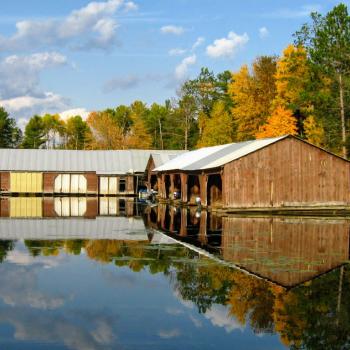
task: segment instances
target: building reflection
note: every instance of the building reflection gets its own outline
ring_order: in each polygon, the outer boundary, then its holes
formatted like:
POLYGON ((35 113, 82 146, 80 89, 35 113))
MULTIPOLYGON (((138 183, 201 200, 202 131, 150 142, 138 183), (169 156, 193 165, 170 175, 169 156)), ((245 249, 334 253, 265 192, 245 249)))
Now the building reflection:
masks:
MULTIPOLYGON (((330 220, 297 218, 257 218, 225 217, 194 209, 174 208, 161 205, 144 209, 143 217, 98 217, 94 220, 78 218, 68 220, 36 219, 17 219, 1 220, 0 232, 9 233, 8 237, 1 235, 0 246, 0 262, 6 261, 6 256, 16 249, 16 240, 23 240, 25 248, 33 260, 43 257, 55 259, 60 255, 81 254, 94 261, 119 267, 128 268, 136 273, 164 274, 177 297, 201 314, 208 315, 218 305, 224 306, 228 318, 232 318, 242 326, 248 325, 256 334, 267 334, 278 333, 284 344, 294 349, 346 349, 349 343, 350 325, 350 266, 343 263, 348 261, 349 247, 349 226, 346 220, 330 220), (194 248, 199 247, 209 252, 209 257, 175 242, 190 243, 194 248), (231 263, 244 269, 231 268, 227 263, 231 263), (210 257, 221 257, 223 263, 210 257)), ((5 271, 9 264, 0 264, 5 271)), ((20 255, 12 254, 12 260, 20 255)))
POLYGON ((47 218, 74 217, 95 218, 98 216, 136 216, 140 215, 138 206, 134 198, 106 197, 82 197, 0 197, 0 217, 7 218, 47 218))
POLYGON ((349 260, 349 220, 277 217, 245 217, 223 216, 205 211, 200 211, 196 208, 189 209, 159 205, 145 210, 145 219, 149 227, 156 228, 175 238, 202 248, 209 252, 219 256, 226 262, 232 263, 254 274, 289 288, 312 279, 341 265, 349 260))

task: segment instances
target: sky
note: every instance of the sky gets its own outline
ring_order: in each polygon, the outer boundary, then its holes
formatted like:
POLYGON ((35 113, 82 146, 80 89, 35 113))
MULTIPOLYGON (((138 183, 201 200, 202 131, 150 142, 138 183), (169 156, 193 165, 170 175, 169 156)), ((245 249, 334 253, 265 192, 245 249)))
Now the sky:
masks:
MULTIPOLYGON (((85 118, 90 111, 116 107, 121 104, 128 104, 140 99, 149 105, 155 102, 162 103, 167 99, 173 98, 182 82, 197 75, 202 67, 207 67, 215 73, 227 70, 236 71, 244 63, 250 64, 256 56, 279 54, 293 39, 293 34, 303 23, 308 22, 311 10, 325 14, 340 1, 326 0, 311 2, 299 0, 290 1, 262 0, 104 0, 97 1, 79 0, 1 0, 0 9, 0 103, 22 127, 33 114, 58 113, 65 118, 72 115, 80 114, 85 118)), ((349 6, 350 0, 343 2, 349 6)))

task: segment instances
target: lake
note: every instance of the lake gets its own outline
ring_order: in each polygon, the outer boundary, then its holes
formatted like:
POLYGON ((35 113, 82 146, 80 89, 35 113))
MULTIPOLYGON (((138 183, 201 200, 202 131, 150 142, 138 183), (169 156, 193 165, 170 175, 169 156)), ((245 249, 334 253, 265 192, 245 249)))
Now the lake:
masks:
POLYGON ((350 342, 350 314, 349 221, 341 218, 263 217, 224 216, 198 209, 175 208, 164 205, 152 206, 122 200, 96 199, 96 215, 85 215, 88 207, 82 199, 61 201, 50 206, 50 211, 40 201, 3 199, 0 223, 0 342, 2 349, 203 349, 348 349, 350 342))

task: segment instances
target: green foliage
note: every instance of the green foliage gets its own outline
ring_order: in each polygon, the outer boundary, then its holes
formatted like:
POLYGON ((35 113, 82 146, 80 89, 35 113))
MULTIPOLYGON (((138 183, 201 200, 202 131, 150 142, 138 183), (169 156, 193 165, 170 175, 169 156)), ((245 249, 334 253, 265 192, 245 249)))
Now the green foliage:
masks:
POLYGON ((37 149, 41 147, 46 141, 45 136, 45 126, 43 121, 41 117, 37 115, 34 115, 29 121, 25 129, 23 141, 21 145, 22 148, 33 149, 37 149))
POLYGON ((0 107, 0 148, 13 148, 17 146, 19 144, 21 140, 22 134, 20 130, 16 125, 16 121, 12 118, 9 117, 9 115, 3 107, 0 107))
POLYGON ((82 120, 81 116, 75 116, 70 118, 66 121, 65 128, 65 148, 78 150, 85 149, 90 139, 90 129, 87 123, 82 120))

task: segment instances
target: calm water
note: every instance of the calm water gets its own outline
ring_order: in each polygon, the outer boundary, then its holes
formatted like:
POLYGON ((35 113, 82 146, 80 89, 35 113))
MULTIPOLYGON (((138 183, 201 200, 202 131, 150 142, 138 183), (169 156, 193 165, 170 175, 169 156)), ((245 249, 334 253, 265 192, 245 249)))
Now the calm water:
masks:
POLYGON ((164 206, 150 207, 120 204, 110 210, 112 216, 97 216, 102 207, 99 203, 96 217, 68 217, 71 210, 59 211, 62 217, 38 218, 38 211, 25 210, 27 217, 29 212, 35 212, 35 218, 23 218, 23 211, 7 206, 0 224, 0 349, 211 349, 350 349, 350 315, 349 221, 326 219, 221 217, 193 209, 189 211, 164 206))

